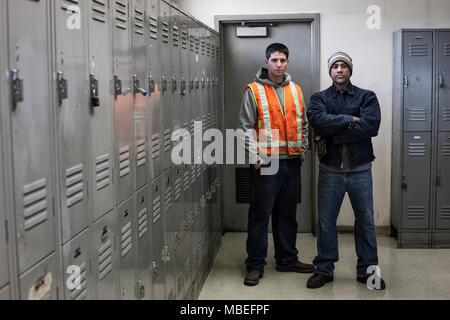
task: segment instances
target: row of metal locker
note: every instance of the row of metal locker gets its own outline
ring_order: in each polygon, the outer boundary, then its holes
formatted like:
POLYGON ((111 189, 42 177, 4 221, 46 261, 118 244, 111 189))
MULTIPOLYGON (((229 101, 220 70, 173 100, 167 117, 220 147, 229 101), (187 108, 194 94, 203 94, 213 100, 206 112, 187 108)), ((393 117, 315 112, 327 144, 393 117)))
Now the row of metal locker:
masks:
POLYGON ((394 75, 393 120, 391 223, 397 236, 399 247, 450 247, 450 93, 450 29, 401 29, 394 34, 394 75))
POLYGON ((218 34, 179 9, 175 4, 160 0, 54 0, 48 1, 10 0, 0 2, 0 42, 8 44, 0 47, 0 65, 2 77, 0 85, 1 119, 0 221, 6 223, 0 227, 0 299, 180 299, 196 297, 220 245, 222 222, 221 197, 222 172, 219 166, 202 164, 200 157, 194 164, 194 154, 201 157, 201 150, 193 150, 190 164, 174 165, 171 158, 172 149, 182 141, 176 137, 179 128, 193 136, 211 128, 222 128, 222 110, 220 102, 220 50, 218 34))

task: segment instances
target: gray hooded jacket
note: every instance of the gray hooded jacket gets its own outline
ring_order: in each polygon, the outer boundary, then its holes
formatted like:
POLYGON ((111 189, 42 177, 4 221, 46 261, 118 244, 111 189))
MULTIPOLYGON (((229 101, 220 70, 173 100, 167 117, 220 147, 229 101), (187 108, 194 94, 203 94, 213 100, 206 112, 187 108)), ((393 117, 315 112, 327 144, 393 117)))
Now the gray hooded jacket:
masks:
MULTIPOLYGON (((253 98, 251 90, 246 90, 243 97, 239 117, 240 127, 245 133, 248 129, 253 131, 258 118, 258 108, 253 98)), ((259 83, 272 86, 274 88, 283 109, 284 111, 284 88, 291 80, 291 76, 287 73, 285 73, 283 83, 277 84, 270 81, 267 76, 268 74, 268 69, 263 67, 258 71, 255 81, 259 83)), ((278 156, 279 159, 289 159, 301 157, 302 162, 305 158, 308 149, 308 132, 309 134, 308 123, 306 113, 306 106, 303 100, 304 111, 303 122, 303 137, 302 152, 301 156, 297 155, 287 155, 283 154, 278 156)), ((247 136, 247 141, 245 145, 245 148, 247 156, 257 150, 256 145, 258 144, 254 136, 247 136)), ((257 156, 258 161, 262 159, 257 154, 257 156)))

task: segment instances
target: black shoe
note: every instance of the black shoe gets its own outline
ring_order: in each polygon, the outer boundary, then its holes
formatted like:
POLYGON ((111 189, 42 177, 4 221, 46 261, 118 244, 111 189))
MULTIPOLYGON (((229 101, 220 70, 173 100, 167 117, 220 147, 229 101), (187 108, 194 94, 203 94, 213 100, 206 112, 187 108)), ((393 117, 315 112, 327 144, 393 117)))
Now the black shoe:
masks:
POLYGON ((333 276, 329 276, 317 273, 314 274, 314 275, 309 278, 307 284, 307 288, 313 289, 318 288, 319 288, 325 285, 326 283, 331 282, 334 280, 333 276))
POLYGON ((312 273, 315 271, 315 267, 311 264, 306 264, 299 261, 297 261, 285 266, 279 265, 276 266, 276 270, 280 272, 289 272, 308 273, 312 273))
POLYGON ((255 269, 251 269, 249 270, 248 270, 244 280, 244 284, 248 286, 254 286, 258 284, 259 283, 259 279, 263 277, 263 272, 259 270, 255 269))
MULTIPOLYGON (((372 283, 373 289, 378 290, 385 290, 386 286, 384 281, 381 277, 380 279, 380 283, 378 287, 377 288, 376 281, 372 281, 372 283)), ((364 275, 357 275, 357 281, 363 283, 367 285, 367 281, 371 274, 366 274, 364 275)))

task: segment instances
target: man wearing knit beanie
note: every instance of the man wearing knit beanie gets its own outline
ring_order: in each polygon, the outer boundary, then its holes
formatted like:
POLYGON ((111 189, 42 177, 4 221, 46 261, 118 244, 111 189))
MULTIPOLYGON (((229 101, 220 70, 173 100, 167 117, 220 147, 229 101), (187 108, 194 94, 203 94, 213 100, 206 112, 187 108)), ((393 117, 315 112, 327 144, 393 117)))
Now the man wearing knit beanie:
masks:
POLYGON ((345 193, 349 196, 355 216, 355 225, 354 232, 356 253, 358 258, 356 268, 356 278, 358 282, 365 283, 369 289, 385 290, 385 284, 379 272, 374 273, 375 270, 379 271, 373 205, 372 162, 375 158, 371 138, 377 136, 381 121, 381 115, 379 103, 375 93, 355 86, 350 81, 353 71, 353 62, 350 56, 343 52, 336 52, 328 59, 328 70, 333 83, 328 89, 312 95, 307 115, 314 132, 324 140, 326 152, 322 152, 320 156, 320 169, 318 187, 318 222, 317 249, 318 253, 313 262, 316 269, 314 274, 307 282, 307 288, 318 288, 333 280, 334 264, 339 260, 338 251, 338 237, 336 224, 345 193))

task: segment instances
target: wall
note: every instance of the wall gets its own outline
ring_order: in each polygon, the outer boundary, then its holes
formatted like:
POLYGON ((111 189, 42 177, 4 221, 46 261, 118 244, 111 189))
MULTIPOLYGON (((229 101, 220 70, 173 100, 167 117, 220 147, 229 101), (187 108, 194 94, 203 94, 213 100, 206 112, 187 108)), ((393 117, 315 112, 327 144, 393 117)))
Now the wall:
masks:
MULTIPOLYGON (((198 0, 176 0, 179 6, 204 23, 214 29, 214 15, 305 13, 321 13, 320 36, 321 56, 320 89, 324 90, 331 84, 328 74, 326 60, 334 51, 345 51, 353 58, 354 70, 352 81, 355 85, 375 91, 379 99, 382 112, 382 122, 378 137, 373 139, 376 158, 373 169, 375 222, 377 226, 390 226, 390 182, 391 160, 392 102, 393 44, 393 32, 401 28, 450 28, 450 0, 345 0, 341 1, 329 0, 287 0, 278 2, 266 0, 253 1, 245 0, 210 1, 198 0), (369 30, 366 22, 371 19, 373 12, 366 13, 371 4, 380 7, 380 29, 369 30)), ((351 204, 346 197, 338 222, 342 226, 353 226, 354 220, 351 204)))

